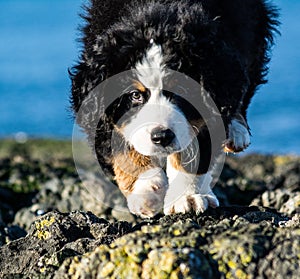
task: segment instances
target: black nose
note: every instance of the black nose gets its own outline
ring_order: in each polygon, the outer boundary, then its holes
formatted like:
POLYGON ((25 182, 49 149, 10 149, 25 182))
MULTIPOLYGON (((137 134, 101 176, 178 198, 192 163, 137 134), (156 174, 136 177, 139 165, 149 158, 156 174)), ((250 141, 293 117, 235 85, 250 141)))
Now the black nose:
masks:
POLYGON ((154 129, 153 129, 151 133, 151 139, 154 144, 160 145, 164 147, 168 146, 173 140, 175 138, 175 134, 169 129, 159 127, 154 129))

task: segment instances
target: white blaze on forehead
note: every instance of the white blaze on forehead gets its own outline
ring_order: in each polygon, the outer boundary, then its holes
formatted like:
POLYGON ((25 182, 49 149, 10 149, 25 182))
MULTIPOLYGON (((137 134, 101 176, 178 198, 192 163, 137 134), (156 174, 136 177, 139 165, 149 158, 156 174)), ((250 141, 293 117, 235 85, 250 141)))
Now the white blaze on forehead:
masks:
POLYGON ((139 81, 143 83, 144 86, 150 89, 162 89, 163 85, 163 78, 165 73, 163 63, 163 57, 162 50, 161 46, 153 43, 146 53, 141 62, 137 63, 135 68, 139 81))

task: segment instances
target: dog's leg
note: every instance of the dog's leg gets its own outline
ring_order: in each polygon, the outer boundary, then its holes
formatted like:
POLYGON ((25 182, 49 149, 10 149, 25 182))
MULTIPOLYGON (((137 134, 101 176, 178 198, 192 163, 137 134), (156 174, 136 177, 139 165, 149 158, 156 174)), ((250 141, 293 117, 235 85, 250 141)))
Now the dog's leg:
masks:
POLYGON ((167 167, 167 174, 169 181, 169 185, 164 202, 164 212, 166 215, 176 213, 185 213, 191 211, 193 211, 197 213, 204 212, 209 206, 213 207, 217 207, 219 204, 217 197, 214 194, 210 186, 212 179, 210 172, 202 175, 197 175, 186 172, 180 165, 178 158, 180 157, 176 154, 168 156, 167 167))
POLYGON ((242 151, 247 148, 250 144, 250 135, 248 126, 246 122, 242 116, 238 115, 232 119, 228 126, 228 135, 226 140, 224 144, 224 152, 237 153, 242 151))
POLYGON ((141 155, 135 151, 117 156, 115 156, 113 164, 114 168, 115 178, 120 189, 126 198, 130 212, 143 218, 152 217, 161 211, 163 207, 163 203, 168 183, 166 174, 162 169, 153 165, 149 157, 141 155))
POLYGON ((163 205, 164 199, 166 192, 168 183, 167 178, 165 173, 162 169, 158 168, 153 168, 141 174, 136 181, 133 186, 131 193, 127 195, 127 201, 129 210, 134 214, 142 217, 143 218, 149 217, 153 217, 163 209, 163 205))

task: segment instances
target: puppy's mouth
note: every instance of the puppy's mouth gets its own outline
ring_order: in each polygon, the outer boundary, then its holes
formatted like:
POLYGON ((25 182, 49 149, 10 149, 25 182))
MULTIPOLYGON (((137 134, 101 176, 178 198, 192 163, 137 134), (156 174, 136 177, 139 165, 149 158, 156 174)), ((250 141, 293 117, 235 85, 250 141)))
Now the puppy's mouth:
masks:
POLYGON ((182 143, 178 138, 175 133, 172 129, 161 126, 154 126, 156 127, 150 126, 152 127, 138 129, 134 131, 129 138, 127 138, 129 144, 138 152, 143 155, 148 156, 157 156, 162 157, 167 156, 174 153, 179 152, 186 148, 188 144, 187 142, 182 143))
MULTIPOLYGON (((172 144, 172 145, 166 147, 154 146, 153 145, 152 151, 147 154, 148 156, 166 157, 169 155, 174 154, 172 153, 180 152, 181 150, 176 144, 172 144)), ((147 155, 146 154, 142 154, 145 155, 147 155)), ((142 149, 141 151, 143 151, 142 149)))

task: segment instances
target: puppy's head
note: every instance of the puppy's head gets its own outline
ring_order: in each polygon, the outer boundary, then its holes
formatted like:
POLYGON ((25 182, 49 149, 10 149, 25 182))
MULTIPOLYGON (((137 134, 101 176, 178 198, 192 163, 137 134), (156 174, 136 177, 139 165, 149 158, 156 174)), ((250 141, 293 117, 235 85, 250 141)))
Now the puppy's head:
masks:
POLYGON ((166 72, 164 68, 163 57, 161 46, 151 43, 149 47, 144 54, 143 58, 134 66, 133 70, 135 78, 132 81, 132 85, 123 93, 114 110, 114 115, 117 115, 114 124, 116 128, 123 136, 128 144, 141 154, 149 156, 160 155, 166 155, 183 150, 190 144, 193 133, 193 130, 186 116, 178 103, 179 101, 175 94, 165 90, 163 87, 163 82, 166 77, 166 72))

